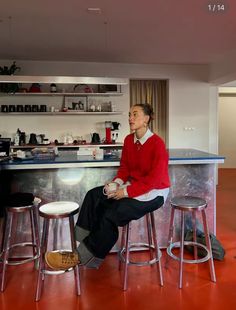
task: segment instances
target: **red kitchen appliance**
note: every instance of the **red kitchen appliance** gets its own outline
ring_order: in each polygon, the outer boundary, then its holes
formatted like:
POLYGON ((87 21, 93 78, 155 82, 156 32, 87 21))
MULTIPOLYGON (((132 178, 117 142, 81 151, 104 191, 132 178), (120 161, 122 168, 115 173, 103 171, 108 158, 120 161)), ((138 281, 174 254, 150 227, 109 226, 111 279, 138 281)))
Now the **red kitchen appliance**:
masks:
POLYGON ((111 128, 112 130, 112 122, 110 121, 105 121, 105 143, 112 143, 111 128))

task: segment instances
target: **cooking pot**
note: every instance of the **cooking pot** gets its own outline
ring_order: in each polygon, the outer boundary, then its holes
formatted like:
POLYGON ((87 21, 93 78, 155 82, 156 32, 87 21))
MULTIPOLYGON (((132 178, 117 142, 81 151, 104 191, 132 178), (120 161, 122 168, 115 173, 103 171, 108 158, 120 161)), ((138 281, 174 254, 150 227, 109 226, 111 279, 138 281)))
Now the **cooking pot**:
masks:
POLYGON ((91 136, 92 138, 91 143, 100 143, 100 137, 98 133, 92 133, 91 136))

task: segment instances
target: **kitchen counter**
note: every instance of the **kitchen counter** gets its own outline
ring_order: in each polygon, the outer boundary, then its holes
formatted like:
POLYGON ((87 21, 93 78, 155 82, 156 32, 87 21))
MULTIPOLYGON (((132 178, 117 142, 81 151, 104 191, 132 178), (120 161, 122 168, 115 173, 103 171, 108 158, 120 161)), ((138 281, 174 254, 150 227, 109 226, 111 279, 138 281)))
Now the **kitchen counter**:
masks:
MULTIPOLYGON (((48 159, 42 159, 26 158, 22 160, 21 159, 17 159, 4 162, 1 163, 1 168, 5 170, 39 169, 66 168, 89 167, 105 167, 109 166, 118 167, 120 163, 119 162, 119 157, 114 155, 110 156, 104 156, 104 159, 100 160, 96 160, 91 156, 78 156, 76 151, 71 150, 69 151, 60 151, 58 156, 54 158, 48 159)), ((188 164, 195 164, 224 163, 224 157, 217 155, 197 150, 191 149, 169 149, 169 164, 173 165, 188 164)))
MULTIPOLYGON (((80 207, 87 191, 96 186, 102 185, 111 180, 115 175, 119 165, 119 158, 115 156, 110 157, 106 157, 102 160, 96 160, 88 156, 78 157, 75 151, 62 151, 55 159, 39 160, 32 159, 19 161, 12 160, 8 162, 1 163, 1 182, 2 186, 9 186, 11 192, 21 191, 24 192, 32 192, 36 196, 41 198, 43 203, 58 200, 69 200, 78 202, 80 207)), ((171 183, 170 193, 164 206, 155 212, 155 218, 157 226, 159 243, 162 247, 166 247, 167 243, 168 230, 170 215, 170 198, 177 195, 192 195, 201 197, 206 199, 208 203, 207 212, 209 227, 210 231, 216 234, 216 195, 217 173, 217 163, 224 163, 224 157, 192 149, 169 149, 169 172, 171 183)), ((146 228, 145 222, 141 220, 133 223, 133 242, 137 242, 137 236, 142 239, 143 232, 146 228)), ((180 220, 177 215, 175 219, 176 227, 175 235, 179 234, 179 226, 180 220)), ((66 249, 70 246, 67 243, 67 237, 62 237, 66 249)), ((66 234, 66 224, 64 228, 66 234)))

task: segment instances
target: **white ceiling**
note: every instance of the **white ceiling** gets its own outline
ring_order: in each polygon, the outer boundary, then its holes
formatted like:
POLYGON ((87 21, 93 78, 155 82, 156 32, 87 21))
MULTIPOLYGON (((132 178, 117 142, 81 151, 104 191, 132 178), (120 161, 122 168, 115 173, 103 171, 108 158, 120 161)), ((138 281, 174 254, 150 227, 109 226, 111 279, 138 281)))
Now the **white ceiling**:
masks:
POLYGON ((216 63, 236 50, 236 0, 217 1, 197 0, 83 0, 1 0, 0 19, 0 59, 74 61, 146 63, 195 64, 205 64, 216 63), (220 12, 209 12, 208 7, 209 3, 225 3, 225 10, 220 12), (87 7, 98 7, 102 9, 102 14, 88 14, 87 7))

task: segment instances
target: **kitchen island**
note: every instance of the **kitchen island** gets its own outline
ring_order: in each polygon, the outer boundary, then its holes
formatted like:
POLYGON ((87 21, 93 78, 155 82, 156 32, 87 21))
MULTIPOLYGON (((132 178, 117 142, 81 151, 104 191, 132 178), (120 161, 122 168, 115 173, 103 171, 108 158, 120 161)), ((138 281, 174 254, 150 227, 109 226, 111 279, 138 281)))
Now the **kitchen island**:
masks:
MULTIPOLYGON (((103 160, 96 160, 91 156, 83 156, 78 157, 76 152, 71 151, 59 152, 59 156, 54 158, 41 160, 32 158, 23 160, 13 160, 1 163, 1 183, 10 186, 10 191, 15 192, 19 191, 26 192, 31 192, 36 196, 41 198, 43 203, 58 200, 68 200, 75 201, 81 204, 87 191, 96 186, 102 185, 114 177, 119 166, 119 158, 114 154, 110 156, 105 156, 103 160)), ((169 196, 164 206, 155 212, 155 217, 157 224, 157 230, 159 243, 161 247, 166 247, 167 243, 168 229, 170 214, 170 207, 169 203, 170 197, 177 195, 195 195, 206 199, 208 203, 207 213, 210 231, 216 234, 216 195, 217 173, 217 163, 224 163, 224 157, 192 149, 169 149, 169 171, 171 182, 171 187, 169 196)), ((137 236, 142 239, 143 234, 145 228, 144 221, 141 220, 134 223, 132 238, 135 243, 137 236)), ((68 248, 67 240, 63 227, 59 233, 63 241, 59 244, 64 248, 68 248)), ((178 225, 179 219, 177 216, 175 234, 179 233, 178 225)), ((22 218, 24 226, 29 219, 22 218)))

